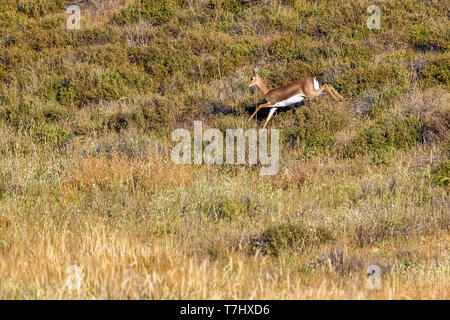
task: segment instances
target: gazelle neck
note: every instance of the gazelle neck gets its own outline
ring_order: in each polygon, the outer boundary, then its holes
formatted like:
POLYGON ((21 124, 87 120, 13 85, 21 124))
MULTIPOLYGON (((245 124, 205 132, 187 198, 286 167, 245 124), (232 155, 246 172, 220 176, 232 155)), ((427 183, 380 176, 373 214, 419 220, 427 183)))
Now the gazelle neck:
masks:
POLYGON ((258 88, 261 90, 264 95, 268 95, 266 94, 270 91, 261 78, 259 78, 257 84, 258 88))

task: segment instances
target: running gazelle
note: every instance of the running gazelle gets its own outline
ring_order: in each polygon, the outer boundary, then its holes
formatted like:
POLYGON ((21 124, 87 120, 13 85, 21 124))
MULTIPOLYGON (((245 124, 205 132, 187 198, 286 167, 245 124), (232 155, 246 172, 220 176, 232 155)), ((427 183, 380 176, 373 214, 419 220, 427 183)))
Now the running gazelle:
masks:
POLYGON ((336 102, 347 100, 339 94, 332 86, 325 84, 321 86, 316 78, 311 77, 296 81, 281 87, 271 90, 267 87, 258 73, 258 69, 255 69, 251 77, 251 79, 247 84, 248 87, 257 86, 262 92, 265 95, 267 103, 258 106, 255 111, 250 117, 251 120, 261 108, 271 108, 271 109, 264 123, 263 127, 264 129, 278 107, 284 107, 301 102, 306 98, 312 98, 320 94, 324 91, 327 91, 336 102))

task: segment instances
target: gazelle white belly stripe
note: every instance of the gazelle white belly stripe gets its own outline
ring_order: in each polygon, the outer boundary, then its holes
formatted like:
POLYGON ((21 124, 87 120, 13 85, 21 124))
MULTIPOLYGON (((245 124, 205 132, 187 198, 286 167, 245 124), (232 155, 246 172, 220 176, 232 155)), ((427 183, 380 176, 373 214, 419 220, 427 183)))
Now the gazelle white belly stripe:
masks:
POLYGON ((274 103, 274 107, 285 107, 293 104, 302 102, 305 98, 305 96, 301 94, 298 94, 288 99, 278 102, 275 105, 274 103))

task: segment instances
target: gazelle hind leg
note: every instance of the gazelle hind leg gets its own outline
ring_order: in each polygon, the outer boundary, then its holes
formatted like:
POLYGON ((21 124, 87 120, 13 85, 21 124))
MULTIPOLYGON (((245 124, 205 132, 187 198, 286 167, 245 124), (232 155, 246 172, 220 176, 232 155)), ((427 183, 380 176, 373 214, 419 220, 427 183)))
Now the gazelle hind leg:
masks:
POLYGON ((329 86, 330 88, 340 100, 345 101, 347 100, 341 95, 340 95, 336 89, 330 85, 329 86))
POLYGON ((263 130, 264 129, 273 115, 277 108, 272 108, 269 113, 268 117, 267 117, 263 126, 263 130))
POLYGON ((261 108, 266 107, 268 107, 272 105, 268 103, 264 103, 266 104, 259 105, 254 112, 250 117, 249 120, 251 120, 261 108))

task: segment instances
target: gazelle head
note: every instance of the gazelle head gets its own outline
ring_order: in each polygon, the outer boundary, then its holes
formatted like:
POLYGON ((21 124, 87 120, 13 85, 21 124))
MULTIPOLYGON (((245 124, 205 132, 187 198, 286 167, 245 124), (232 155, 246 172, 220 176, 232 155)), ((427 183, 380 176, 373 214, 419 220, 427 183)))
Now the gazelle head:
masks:
POLYGON ((258 70, 256 67, 251 76, 251 77, 250 81, 247 84, 248 87, 252 87, 256 85, 258 85, 260 78, 258 74, 258 70))

